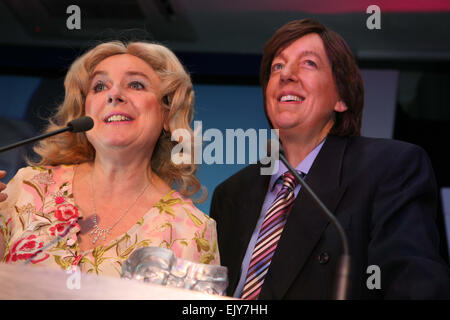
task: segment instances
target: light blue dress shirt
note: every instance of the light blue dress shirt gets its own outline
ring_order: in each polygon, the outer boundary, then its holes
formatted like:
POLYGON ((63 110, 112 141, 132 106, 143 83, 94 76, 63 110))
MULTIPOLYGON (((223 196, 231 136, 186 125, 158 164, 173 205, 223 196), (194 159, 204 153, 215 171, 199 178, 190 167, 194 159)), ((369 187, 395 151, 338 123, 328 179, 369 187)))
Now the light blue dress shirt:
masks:
MULTIPOLYGON (((242 290, 244 286, 251 258, 259 233, 260 229, 265 217, 265 214, 275 199, 282 186, 280 183, 276 183, 279 177, 289 170, 287 168, 280 160, 276 160, 279 162, 278 171, 270 177, 269 190, 266 195, 259 218, 249 244, 241 266, 241 276, 237 287, 233 296, 239 298, 241 295, 242 290)), ((324 139, 316 148, 312 150, 296 168, 297 172, 303 172, 306 176, 323 145, 326 139, 324 139)), ((302 185, 298 184, 294 191, 296 198, 302 185)))

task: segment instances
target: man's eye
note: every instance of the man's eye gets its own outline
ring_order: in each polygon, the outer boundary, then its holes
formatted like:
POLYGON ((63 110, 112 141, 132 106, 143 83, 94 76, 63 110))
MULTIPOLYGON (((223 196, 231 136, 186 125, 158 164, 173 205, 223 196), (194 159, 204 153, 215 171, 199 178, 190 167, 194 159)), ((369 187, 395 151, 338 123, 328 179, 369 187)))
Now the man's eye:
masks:
POLYGON ((277 63, 273 65, 272 66, 272 71, 276 71, 281 70, 283 66, 282 65, 281 63, 277 63))
POLYGON ((105 83, 101 82, 97 82, 93 88, 94 92, 98 92, 103 91, 106 87, 105 83))
POLYGON ((314 61, 310 60, 305 60, 305 64, 309 65, 307 66, 317 67, 317 65, 314 61))
POLYGON ((137 81, 132 81, 134 82, 131 82, 129 86, 131 86, 129 87, 137 90, 140 90, 145 88, 143 84, 137 81))

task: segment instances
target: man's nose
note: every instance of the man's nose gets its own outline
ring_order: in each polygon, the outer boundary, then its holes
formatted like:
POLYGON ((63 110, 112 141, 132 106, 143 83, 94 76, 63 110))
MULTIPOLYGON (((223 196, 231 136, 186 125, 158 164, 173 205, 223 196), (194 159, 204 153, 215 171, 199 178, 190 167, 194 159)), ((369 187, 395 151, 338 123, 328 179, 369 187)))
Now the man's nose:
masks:
POLYGON ((281 71, 280 77, 280 81, 284 82, 297 81, 298 79, 298 68, 296 64, 294 63, 287 63, 281 71))

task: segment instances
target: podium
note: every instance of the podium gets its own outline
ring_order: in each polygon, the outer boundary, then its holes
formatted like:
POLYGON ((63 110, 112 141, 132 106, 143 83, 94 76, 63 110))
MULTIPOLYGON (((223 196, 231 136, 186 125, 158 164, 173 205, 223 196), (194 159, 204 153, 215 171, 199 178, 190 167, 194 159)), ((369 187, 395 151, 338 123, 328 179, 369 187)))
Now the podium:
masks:
POLYGON ((19 265, 13 265, 0 263, 0 299, 7 300, 234 300, 233 298, 209 294, 183 289, 144 283, 135 280, 131 280, 81 273, 75 274, 79 277, 76 286, 71 285, 71 278, 75 275, 61 270, 41 267, 37 266, 19 265))

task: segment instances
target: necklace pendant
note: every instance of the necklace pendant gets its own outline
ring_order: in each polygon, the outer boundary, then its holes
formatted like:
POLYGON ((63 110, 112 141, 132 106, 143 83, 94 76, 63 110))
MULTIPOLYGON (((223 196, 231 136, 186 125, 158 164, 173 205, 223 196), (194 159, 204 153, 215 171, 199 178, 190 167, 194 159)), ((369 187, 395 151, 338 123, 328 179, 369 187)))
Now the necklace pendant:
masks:
POLYGON ((98 225, 96 225, 95 227, 94 225, 94 229, 88 234, 91 236, 96 235, 98 233, 99 229, 98 225))
POLYGON ((107 228, 109 229, 105 229, 101 230, 103 231, 103 240, 106 240, 106 236, 108 236, 105 234, 111 234, 111 228, 107 228))
POLYGON ((92 206, 94 215, 94 226, 93 230, 89 232, 89 236, 93 238, 92 243, 95 244, 98 240, 100 236, 105 242, 106 240, 107 234, 111 235, 111 231, 128 212, 135 204, 145 192, 151 183, 151 178, 146 185, 131 204, 128 207, 110 227, 105 229, 99 227, 97 220, 97 216, 95 202, 94 190, 93 177, 94 171, 92 168, 90 175, 90 186, 92 206))
POLYGON ((93 230, 90 233, 89 231, 89 236, 94 239, 92 239, 92 243, 95 244, 98 240, 99 236, 101 235, 101 231, 98 225, 95 225, 93 230))

